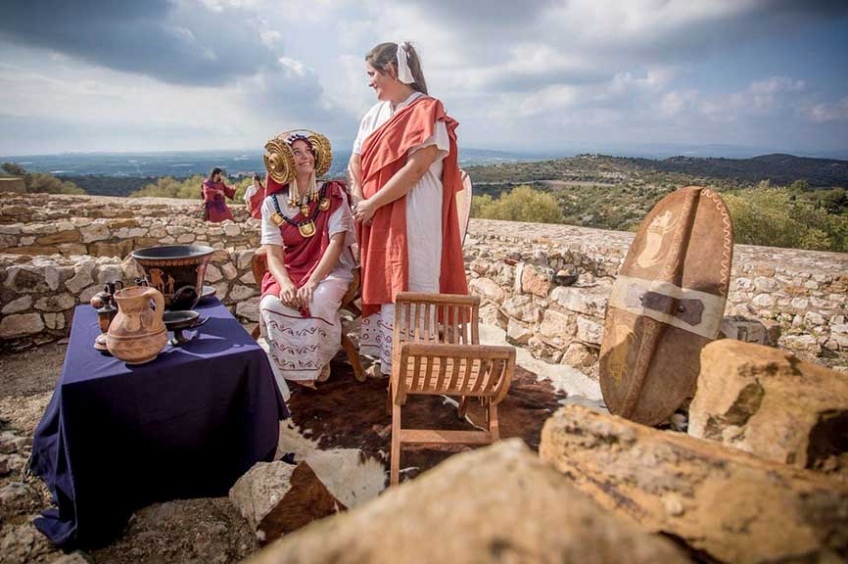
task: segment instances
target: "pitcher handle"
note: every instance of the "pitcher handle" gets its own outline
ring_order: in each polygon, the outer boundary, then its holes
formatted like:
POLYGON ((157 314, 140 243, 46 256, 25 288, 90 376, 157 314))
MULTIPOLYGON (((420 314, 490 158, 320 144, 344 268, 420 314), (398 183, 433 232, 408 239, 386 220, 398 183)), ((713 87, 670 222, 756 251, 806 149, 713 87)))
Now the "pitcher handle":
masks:
POLYGON ((156 315, 154 324, 158 325, 158 321, 163 323, 163 318, 165 307, 164 298, 162 294, 157 290, 153 288, 149 288, 143 295, 143 296, 152 298, 155 303, 155 307, 156 315))

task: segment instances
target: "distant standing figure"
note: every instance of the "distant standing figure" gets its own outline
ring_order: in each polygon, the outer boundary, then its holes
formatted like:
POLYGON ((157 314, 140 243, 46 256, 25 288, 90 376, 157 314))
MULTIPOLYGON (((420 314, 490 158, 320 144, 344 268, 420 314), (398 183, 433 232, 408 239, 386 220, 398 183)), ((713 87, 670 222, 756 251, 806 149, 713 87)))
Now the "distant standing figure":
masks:
POLYGON ((202 183, 202 195, 205 207, 205 220, 212 222, 221 222, 228 219, 232 221, 233 215, 225 201, 225 197, 233 200, 236 188, 226 185, 222 179, 222 168, 216 167, 212 169, 208 178, 202 183))
POLYGON ((244 195, 244 199, 251 217, 258 219, 262 219, 262 203, 265 197, 265 188, 262 184, 260 174, 254 174, 252 185, 248 187, 244 195))

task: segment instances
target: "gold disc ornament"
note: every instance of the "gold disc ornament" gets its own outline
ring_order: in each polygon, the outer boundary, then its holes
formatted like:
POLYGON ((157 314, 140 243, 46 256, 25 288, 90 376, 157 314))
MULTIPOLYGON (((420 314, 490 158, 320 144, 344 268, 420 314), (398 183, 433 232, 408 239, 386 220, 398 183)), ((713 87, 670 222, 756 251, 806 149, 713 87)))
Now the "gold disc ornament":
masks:
POLYGON ((281 185, 284 186, 291 182, 295 179, 296 169, 294 158, 290 146, 286 143, 285 139, 278 136, 268 141, 265 145, 264 163, 268 176, 281 185))
POLYGON ((327 137, 314 131, 306 129, 292 129, 283 132, 273 138, 266 143, 265 165, 269 176, 279 183, 284 185, 295 179, 295 163, 289 142, 293 136, 305 137, 306 141, 311 145, 315 158, 315 172, 316 178, 320 178, 328 172, 331 166, 333 157, 331 144, 327 137))

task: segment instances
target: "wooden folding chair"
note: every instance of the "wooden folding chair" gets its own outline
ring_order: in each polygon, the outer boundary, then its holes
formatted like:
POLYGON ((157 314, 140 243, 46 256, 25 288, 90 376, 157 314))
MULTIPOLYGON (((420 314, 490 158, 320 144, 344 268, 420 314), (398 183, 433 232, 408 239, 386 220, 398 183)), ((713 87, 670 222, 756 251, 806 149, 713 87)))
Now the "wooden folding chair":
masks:
MULTIPOLYGON (((361 280, 360 275, 360 267, 356 266, 353 270, 353 279, 348 290, 342 299, 340 309, 349 312, 354 320, 361 316, 361 311, 356 302, 359 297, 361 280)), ((356 380, 362 382, 366 381, 366 375, 360 360, 358 350, 343 327, 341 338, 341 346, 344 350, 353 369, 356 380)), ((267 260, 267 250, 261 246, 254 254, 251 261, 251 267, 256 284, 260 286, 263 278, 268 269, 267 260)), ((252 333, 252 337, 257 341, 261 334, 261 320, 252 333)))
POLYGON ((392 417, 391 460, 391 486, 399 483, 400 456, 403 444, 488 444, 499 439, 497 406, 505 397, 514 374, 516 356, 514 347, 480 345, 478 333, 480 299, 476 296, 402 292, 396 297, 393 342, 393 361, 389 387, 392 417), (464 419, 469 396, 479 398, 487 410, 487 431, 453 431, 433 429, 402 429, 402 409, 409 395, 443 395, 460 397, 457 417, 464 419))

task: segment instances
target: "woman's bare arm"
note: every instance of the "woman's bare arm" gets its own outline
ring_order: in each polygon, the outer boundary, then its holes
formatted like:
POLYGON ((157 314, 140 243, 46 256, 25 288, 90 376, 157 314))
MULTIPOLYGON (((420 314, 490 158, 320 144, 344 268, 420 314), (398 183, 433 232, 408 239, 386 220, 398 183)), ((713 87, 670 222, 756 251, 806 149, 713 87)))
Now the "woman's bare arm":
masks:
POLYGON ((355 203, 363 199, 363 196, 361 184, 361 154, 353 153, 350 159, 348 168, 351 179, 351 194, 353 195, 355 203))
POLYGON ((290 278, 284 263, 284 247, 277 245, 266 245, 268 268, 280 286, 281 290, 279 296, 282 303, 295 308, 299 307, 299 301, 297 297, 297 290, 290 278))
POLYGON ((297 292, 298 297, 304 305, 308 305, 311 301, 313 292, 318 285, 332 270, 337 263, 344 248, 344 244, 346 236, 346 232, 339 232, 333 234, 328 245, 315 269, 306 282, 297 292))

